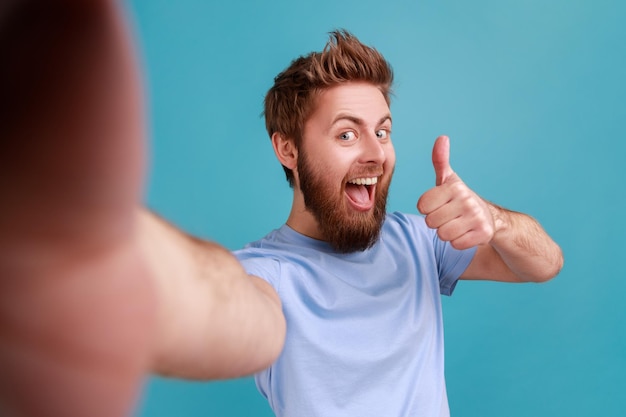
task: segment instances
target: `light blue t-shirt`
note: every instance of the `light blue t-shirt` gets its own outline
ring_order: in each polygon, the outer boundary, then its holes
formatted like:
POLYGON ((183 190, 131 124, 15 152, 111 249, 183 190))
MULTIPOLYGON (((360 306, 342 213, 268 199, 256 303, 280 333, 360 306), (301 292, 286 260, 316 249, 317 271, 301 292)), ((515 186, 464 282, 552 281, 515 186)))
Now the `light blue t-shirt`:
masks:
POLYGON ((255 376, 257 386, 278 417, 394 417, 409 416, 432 417, 449 416, 444 374, 443 326, 440 294, 451 295, 459 276, 467 268, 476 250, 458 251, 439 239, 435 231, 427 227, 422 216, 391 213, 386 216, 379 242, 367 251, 344 254, 336 254, 327 243, 301 235, 286 225, 235 253, 247 271, 268 281, 280 295, 287 324, 287 335, 284 348, 279 358, 271 367, 255 376))

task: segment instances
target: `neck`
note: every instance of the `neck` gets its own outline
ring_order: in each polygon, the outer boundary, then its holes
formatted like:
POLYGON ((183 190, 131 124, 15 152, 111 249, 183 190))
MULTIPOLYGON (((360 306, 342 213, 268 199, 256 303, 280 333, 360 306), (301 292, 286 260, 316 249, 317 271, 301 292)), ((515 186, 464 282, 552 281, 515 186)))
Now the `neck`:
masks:
POLYGON ((321 240, 325 240, 319 228, 317 221, 311 212, 308 211, 304 203, 304 198, 299 189, 294 189, 292 205, 290 213, 286 223, 290 227, 299 233, 314 239, 321 240))

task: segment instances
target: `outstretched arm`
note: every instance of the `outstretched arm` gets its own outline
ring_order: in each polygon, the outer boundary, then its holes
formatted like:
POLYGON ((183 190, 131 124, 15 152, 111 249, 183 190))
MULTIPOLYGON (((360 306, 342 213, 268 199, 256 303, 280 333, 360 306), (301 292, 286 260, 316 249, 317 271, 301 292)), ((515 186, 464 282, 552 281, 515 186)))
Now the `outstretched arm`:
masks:
POLYGON ((0 203, 0 416, 28 415, 109 417, 130 415, 146 375, 152 370, 172 375, 204 378, 238 376, 265 367, 279 352, 284 334, 284 322, 276 296, 266 284, 245 275, 230 253, 214 244, 195 241, 161 222, 136 212, 141 203, 145 152, 142 94, 133 48, 118 1, 113 0, 7 0, 0 9, 0 203))
POLYGON ((429 227, 436 229, 440 238, 451 243, 456 249, 464 249, 477 246, 476 255, 461 277, 463 279, 480 279, 513 282, 539 282, 546 281, 557 275, 564 263, 560 248, 534 219, 527 215, 507 210, 484 200, 467 187, 449 165, 449 139, 443 135, 436 140, 433 150, 433 164, 436 175, 436 187, 424 193, 418 202, 418 210, 426 216, 426 222, 429 227))
POLYGON ((285 332, 285 323, 278 295, 267 282, 259 278, 247 275, 240 264, 232 254, 215 243, 203 241, 183 233, 155 215, 145 211, 139 211, 138 233, 141 246, 157 284, 159 304, 156 338, 151 363, 153 371, 166 376, 200 379, 222 378, 245 375, 265 368, 278 356, 283 344, 285 332))
POLYGON ((134 69, 133 55, 116 1, 8 0, 0 6, 0 183, 0 370, 0 416, 92 416, 105 417, 130 415, 146 372, 156 310, 155 285, 151 282, 133 239, 133 212, 140 199, 143 158, 143 136, 139 84, 134 69))

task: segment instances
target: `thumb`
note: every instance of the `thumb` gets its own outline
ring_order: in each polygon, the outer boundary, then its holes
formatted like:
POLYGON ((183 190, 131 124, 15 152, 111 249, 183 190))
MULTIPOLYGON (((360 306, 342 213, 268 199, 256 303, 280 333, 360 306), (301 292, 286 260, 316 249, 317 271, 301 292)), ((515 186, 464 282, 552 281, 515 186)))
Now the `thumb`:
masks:
POLYGON ((436 187, 446 182, 447 179, 454 173, 449 163, 450 145, 449 138, 446 136, 439 136, 434 143, 432 154, 432 161, 436 176, 436 187))

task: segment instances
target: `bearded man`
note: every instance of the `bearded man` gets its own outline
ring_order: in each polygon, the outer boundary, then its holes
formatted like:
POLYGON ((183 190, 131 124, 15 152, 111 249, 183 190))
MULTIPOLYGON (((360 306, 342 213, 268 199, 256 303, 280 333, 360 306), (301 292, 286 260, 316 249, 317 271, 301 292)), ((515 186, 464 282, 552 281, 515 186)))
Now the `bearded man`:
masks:
POLYGON ((293 190, 292 209, 285 225, 235 253, 248 273, 268 281, 280 296, 287 325, 286 341, 281 355, 272 366, 256 375, 256 384, 278 417, 333 416, 449 416, 449 410, 444 377, 443 327, 440 294, 450 295, 459 279, 479 279, 512 282, 544 282, 558 274, 563 262, 560 248, 530 216, 506 210, 482 199, 465 185, 449 164, 450 141, 445 135, 436 139, 432 156, 437 186, 423 194, 417 204, 420 214, 386 213, 386 198, 395 164, 390 103, 393 70, 381 54, 346 31, 334 31, 322 52, 314 52, 296 59, 275 80, 265 99, 266 126, 276 155, 293 190))

